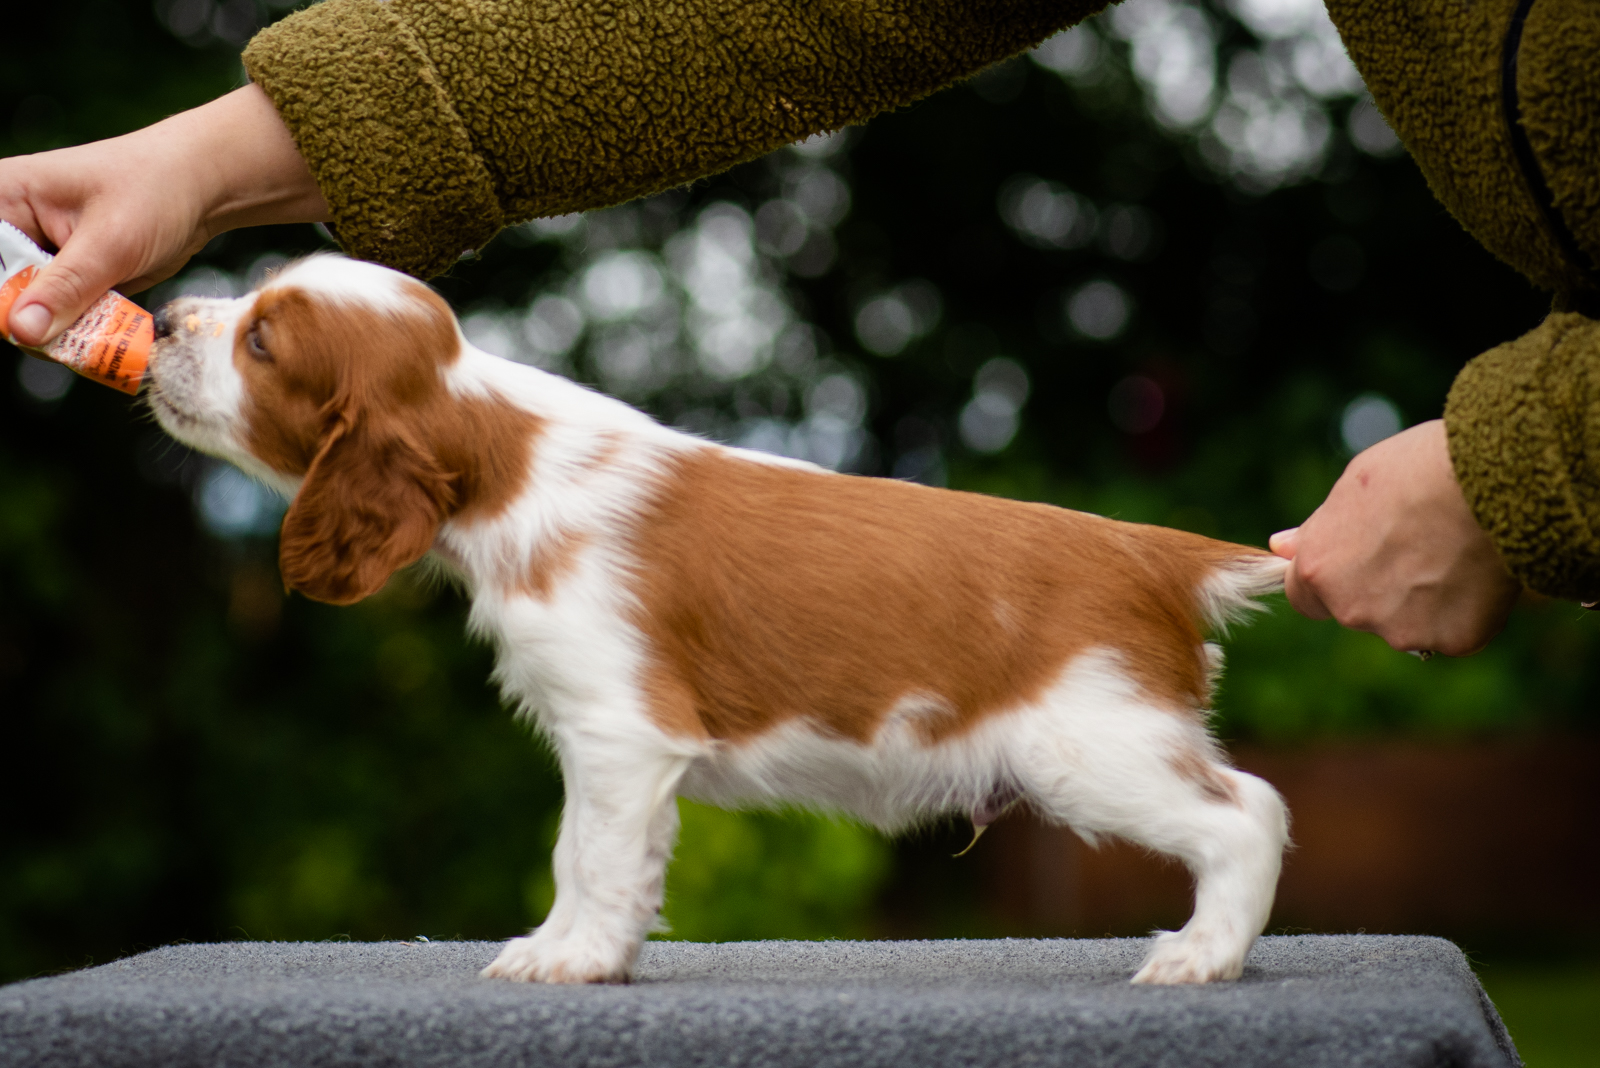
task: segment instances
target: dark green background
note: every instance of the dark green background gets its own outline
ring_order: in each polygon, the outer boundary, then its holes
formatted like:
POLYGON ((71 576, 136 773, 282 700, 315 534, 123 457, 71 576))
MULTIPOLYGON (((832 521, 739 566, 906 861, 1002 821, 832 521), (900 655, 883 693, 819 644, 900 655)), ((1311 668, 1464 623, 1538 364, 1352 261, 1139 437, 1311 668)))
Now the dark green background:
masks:
MULTIPOLYGON (((1021 60, 980 91, 961 86, 856 131, 833 165, 850 183, 853 209, 837 228, 837 266, 818 278, 787 277, 785 290, 831 342, 831 361, 867 386, 872 443, 859 468, 885 474, 907 452, 935 447, 951 485, 1179 526, 1258 545, 1314 508, 1348 459, 1337 428, 1346 403, 1365 392, 1387 395, 1410 423, 1438 416, 1452 375, 1466 359, 1535 325, 1547 302, 1476 246, 1432 199, 1410 160, 1357 153, 1338 131, 1318 178, 1262 194, 1243 191, 1205 165, 1192 139, 1156 125, 1115 44, 1097 83, 1079 87, 1021 60), (1050 252, 1022 244, 996 213, 997 190, 1020 171, 1046 176, 1101 202, 1140 203, 1160 221, 1153 254, 1126 263, 1098 247, 1050 252), (1021 361, 1034 383, 1017 440, 993 458, 967 451, 952 428, 980 363, 999 352, 1021 361), (939 327, 895 358, 872 357, 855 344, 852 317, 863 298, 910 277, 930 280, 944 297, 939 327), (1061 292, 1094 277, 1114 279, 1136 302, 1131 327, 1110 344, 1076 339, 1060 325, 1061 292), (1112 385, 1134 372, 1162 383, 1169 409, 1152 431, 1126 434, 1107 415, 1112 385), (1356 241, 1365 262, 1354 283, 1332 292, 1314 281, 1313 249, 1336 235, 1356 241), (1256 327, 1219 340, 1211 323, 1221 300, 1245 303, 1256 327)), ((488 688, 489 652, 463 638, 464 604, 405 575, 367 603, 345 610, 279 596, 271 536, 215 537, 198 525, 192 498, 202 462, 167 443, 138 403, 84 382, 48 404, 19 387, 12 353, 0 368, 0 694, 5 743, 0 805, 0 981, 60 970, 180 939, 505 936, 536 922, 550 899, 548 857, 561 790, 551 760, 488 688)), ((1223 738, 1298 745, 1336 736, 1461 736, 1594 729, 1596 623, 1572 604, 1526 604, 1491 650, 1469 661, 1420 664, 1370 637, 1298 619, 1279 600, 1271 613, 1233 637, 1217 726, 1223 738)), ((34 151, 122 133, 241 84, 236 45, 247 25, 282 13, 244 0, 164 3, 65 0, 12 11, 0 77, 0 154, 34 151), (172 32, 199 5, 231 37, 172 32)), ((891 846, 854 826, 811 817, 730 815, 686 805, 684 844, 671 876, 668 914, 684 937, 855 936, 883 930, 897 878, 935 871, 949 930, 978 930, 972 866, 941 867, 955 828, 891 846)), ((499 241, 437 283, 460 310, 517 306, 568 277, 581 248, 529 238, 499 241)), ((657 201, 652 216, 670 231, 712 200, 755 206, 772 194, 775 169, 760 161, 657 201)), ((202 263, 239 273, 266 251, 306 252, 326 244, 310 226, 229 234, 202 252, 202 263)), ((641 398, 666 418, 717 409, 733 420, 759 385, 687 380, 641 398)), ((1224 55, 1254 44, 1246 29, 1212 7, 1224 55)), ((1329 105, 1337 127, 1353 101, 1329 105)))

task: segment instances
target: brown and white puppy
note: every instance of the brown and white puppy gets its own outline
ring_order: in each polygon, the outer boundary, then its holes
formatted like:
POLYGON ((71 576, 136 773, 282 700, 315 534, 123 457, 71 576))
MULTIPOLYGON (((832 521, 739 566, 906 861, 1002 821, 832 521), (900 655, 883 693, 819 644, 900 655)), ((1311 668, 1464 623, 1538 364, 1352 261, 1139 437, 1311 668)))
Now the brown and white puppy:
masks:
POLYGON ((1284 805, 1267 783, 1229 767, 1206 731, 1206 710, 1222 654, 1203 635, 1280 585, 1284 562, 1258 550, 1045 506, 859 477, 710 443, 666 428, 621 402, 469 346, 445 302, 421 284, 373 265, 325 255, 298 262, 241 299, 175 301, 159 314, 149 400, 162 425, 179 440, 234 463, 293 499, 281 530, 283 580, 312 598, 346 605, 379 590, 394 571, 432 553, 472 594, 470 626, 497 646, 496 682, 555 745, 568 791, 553 861, 557 898, 543 925, 506 945, 485 976, 556 982, 624 981, 659 910, 681 795, 732 805, 790 802, 843 810, 886 831, 955 811, 982 827, 1016 800, 1090 838, 1113 834, 1183 860, 1196 877, 1196 911, 1182 930, 1159 934, 1135 982, 1182 983, 1234 978, 1270 911, 1287 831, 1284 805))

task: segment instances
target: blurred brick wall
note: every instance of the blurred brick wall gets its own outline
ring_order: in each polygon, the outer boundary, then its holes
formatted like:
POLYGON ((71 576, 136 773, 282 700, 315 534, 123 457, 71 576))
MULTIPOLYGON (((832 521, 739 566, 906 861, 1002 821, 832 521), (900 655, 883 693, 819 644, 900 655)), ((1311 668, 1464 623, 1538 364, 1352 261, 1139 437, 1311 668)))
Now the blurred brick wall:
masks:
MULTIPOLYGON (((1348 744, 1298 750, 1240 748, 1233 752, 1237 765, 1274 783, 1290 806, 1295 847, 1287 856, 1270 930, 1427 932, 1456 938, 1600 938, 1600 739, 1530 739, 1466 745, 1348 744)), ((1042 826, 1030 817, 1015 814, 999 822, 986 837, 983 898, 988 912, 1017 933, 1088 936, 1137 933, 1183 923, 1190 909, 1190 884, 1183 867, 1119 842, 1089 850, 1067 829, 1042 826)))

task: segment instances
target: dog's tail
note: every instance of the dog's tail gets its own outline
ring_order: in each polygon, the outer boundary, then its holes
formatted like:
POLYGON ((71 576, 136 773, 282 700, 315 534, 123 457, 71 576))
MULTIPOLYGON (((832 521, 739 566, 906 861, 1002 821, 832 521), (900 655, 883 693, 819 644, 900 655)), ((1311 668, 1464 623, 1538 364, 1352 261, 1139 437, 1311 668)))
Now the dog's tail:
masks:
POLYGON ((1198 584, 1195 592, 1197 612, 1209 627, 1219 631, 1265 607, 1257 599, 1282 589, 1289 561, 1273 554, 1240 546, 1228 546, 1235 551, 1222 557, 1198 584))

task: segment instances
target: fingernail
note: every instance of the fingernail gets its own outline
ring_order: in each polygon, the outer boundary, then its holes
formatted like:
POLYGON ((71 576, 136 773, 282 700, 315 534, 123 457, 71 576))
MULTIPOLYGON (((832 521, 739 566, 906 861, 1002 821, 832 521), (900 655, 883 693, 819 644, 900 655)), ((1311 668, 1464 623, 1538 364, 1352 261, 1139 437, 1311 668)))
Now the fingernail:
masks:
POLYGON ((29 343, 36 344, 42 341, 52 322, 52 315, 46 307, 39 303, 33 303, 11 313, 11 327, 19 339, 29 343))
POLYGON ((1275 553, 1279 552, 1283 543, 1293 538, 1297 533, 1299 528, 1297 527, 1277 532, 1271 535, 1269 539, 1269 549, 1275 553))

